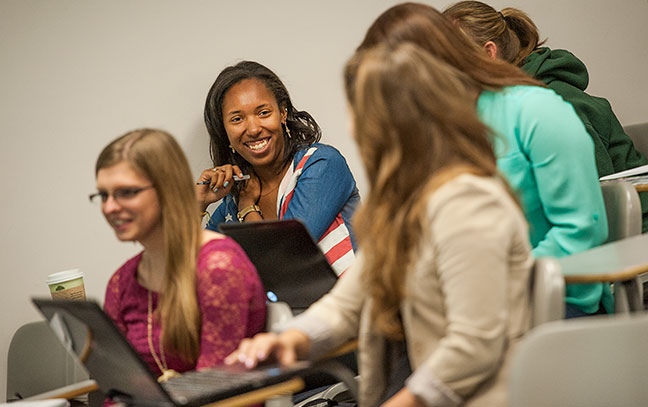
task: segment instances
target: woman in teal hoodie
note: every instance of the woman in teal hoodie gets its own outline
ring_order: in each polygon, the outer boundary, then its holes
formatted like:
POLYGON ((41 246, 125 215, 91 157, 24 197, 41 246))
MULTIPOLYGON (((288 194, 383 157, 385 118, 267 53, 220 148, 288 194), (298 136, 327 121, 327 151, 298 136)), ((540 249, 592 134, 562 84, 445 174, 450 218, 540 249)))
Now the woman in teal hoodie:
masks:
MULTIPOLYGON (((473 42, 436 9, 421 3, 404 3, 392 7, 379 16, 370 27, 358 49, 363 50, 382 44, 413 43, 463 73, 474 92, 475 108, 480 120, 490 128, 499 170, 519 197, 521 206, 530 225, 529 232, 533 257, 553 256, 558 257, 580 252, 599 245, 607 239, 607 220, 596 169, 593 144, 572 106, 555 93, 511 64, 498 59, 491 59, 473 42), (574 161, 576 155, 582 158, 574 161)), ((566 290, 566 317, 581 316, 603 312, 601 304, 609 311, 613 306, 613 299, 608 284, 569 285, 566 290)))
MULTIPOLYGON (((648 159, 635 149, 632 141, 625 133, 607 100, 585 93, 589 80, 586 65, 569 51, 559 49, 555 50, 541 46, 545 41, 540 42, 537 27, 525 13, 515 8, 504 8, 500 13, 487 4, 477 1, 462 1, 447 8, 443 13, 462 29, 465 33, 486 50, 487 54, 493 58, 500 58, 518 66, 528 74, 543 82, 573 106, 577 114, 594 142, 595 156, 599 177, 648 164, 648 159)), ((643 216, 643 231, 648 232, 648 193, 640 193, 643 216)))

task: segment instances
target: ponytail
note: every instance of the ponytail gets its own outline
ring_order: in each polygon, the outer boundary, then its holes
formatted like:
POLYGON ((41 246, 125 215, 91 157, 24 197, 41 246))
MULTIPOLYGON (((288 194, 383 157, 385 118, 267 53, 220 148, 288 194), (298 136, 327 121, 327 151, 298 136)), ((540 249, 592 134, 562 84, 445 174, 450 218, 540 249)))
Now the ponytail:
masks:
POLYGON ((519 42, 519 49, 516 55, 508 61, 516 65, 520 65, 524 59, 534 51, 538 47, 544 44, 547 40, 539 41, 539 33, 536 25, 527 14, 520 10, 515 8, 503 8, 501 13, 509 29, 513 31, 519 42))
POLYGON ((539 34, 536 26, 526 13, 514 8, 506 8, 499 12, 487 4, 477 1, 461 1, 447 8, 443 13, 448 18, 481 47, 490 40, 497 45, 499 58, 518 66, 534 49, 545 42, 539 42, 539 34))

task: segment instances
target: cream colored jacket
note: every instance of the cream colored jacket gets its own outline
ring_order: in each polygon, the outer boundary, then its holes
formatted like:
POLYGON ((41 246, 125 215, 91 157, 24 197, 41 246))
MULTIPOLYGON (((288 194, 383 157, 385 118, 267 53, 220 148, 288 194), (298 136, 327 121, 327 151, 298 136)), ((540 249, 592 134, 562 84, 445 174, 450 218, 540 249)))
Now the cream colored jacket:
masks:
MULTIPOLYGON (((530 324, 529 273, 532 263, 526 223, 520 210, 497 179, 462 175, 444 184, 430 196, 428 207, 429 226, 422 239, 415 266, 407 270, 406 285, 407 294, 400 307, 410 365, 413 372, 406 384, 409 390, 428 406, 478 405, 491 407, 507 405, 507 369, 513 349, 530 324)), ((315 358, 353 338, 359 337, 360 405, 364 407, 377 405, 383 397, 388 375, 384 338, 372 329, 370 314, 372 303, 364 287, 361 275, 363 256, 371 256, 371 248, 363 247, 355 265, 343 275, 332 291, 291 322, 286 328, 297 328, 308 334, 311 340, 310 358, 315 358)))

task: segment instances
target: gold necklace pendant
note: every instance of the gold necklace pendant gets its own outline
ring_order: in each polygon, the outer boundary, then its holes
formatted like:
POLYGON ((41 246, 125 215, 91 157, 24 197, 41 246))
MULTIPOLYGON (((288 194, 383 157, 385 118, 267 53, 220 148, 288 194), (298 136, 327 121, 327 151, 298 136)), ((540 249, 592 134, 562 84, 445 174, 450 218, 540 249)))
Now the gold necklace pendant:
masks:
POLYGON ((160 360, 155 352, 153 344, 152 335, 153 316, 152 305, 152 292, 148 289, 148 304, 147 327, 147 338, 150 352, 153 357, 156 364, 162 373, 162 375, 158 377, 157 381, 160 383, 165 382, 171 378, 174 377, 180 376, 180 373, 172 369, 168 369, 162 342, 159 343, 161 360, 160 360))
POLYGON ((176 371, 172 369, 165 369, 167 370, 163 370, 162 375, 157 378, 157 382, 162 383, 168 381, 169 379, 173 377, 178 377, 182 375, 176 371))

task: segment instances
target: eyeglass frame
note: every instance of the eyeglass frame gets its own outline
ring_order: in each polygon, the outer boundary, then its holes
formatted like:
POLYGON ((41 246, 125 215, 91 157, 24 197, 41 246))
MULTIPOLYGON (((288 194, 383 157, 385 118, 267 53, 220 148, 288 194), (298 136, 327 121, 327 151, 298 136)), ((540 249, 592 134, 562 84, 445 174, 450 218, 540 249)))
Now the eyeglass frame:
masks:
POLYGON ((94 200, 97 196, 101 198, 100 203, 106 203, 108 199, 111 195, 116 202, 121 203, 124 201, 127 201, 134 198, 141 192, 145 190, 154 188, 153 184, 148 186, 140 187, 131 187, 119 188, 112 192, 99 191, 88 195, 89 201, 94 204, 98 202, 94 200))

